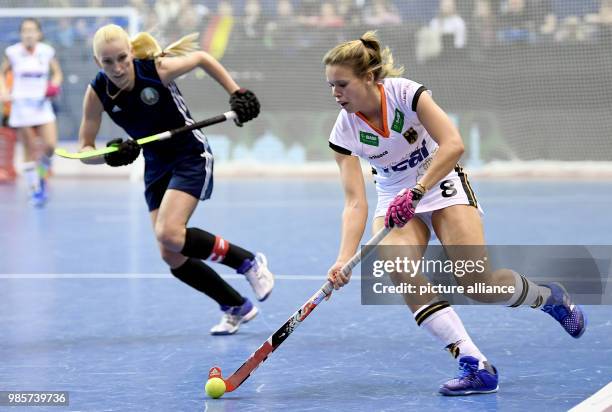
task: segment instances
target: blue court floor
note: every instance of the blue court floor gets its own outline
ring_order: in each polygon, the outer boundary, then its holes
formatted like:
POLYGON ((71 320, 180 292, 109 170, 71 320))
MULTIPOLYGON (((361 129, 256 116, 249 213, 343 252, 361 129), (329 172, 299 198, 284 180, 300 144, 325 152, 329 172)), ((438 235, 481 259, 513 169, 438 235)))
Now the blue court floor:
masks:
MULTIPOLYGON (((361 306, 359 281, 354 281, 321 305, 239 389, 217 400, 208 399, 203 391, 209 368, 218 364, 227 377, 324 282, 324 274, 334 261, 338 246, 342 193, 338 180, 217 180, 212 200, 200 204, 190 223, 247 248, 264 252, 279 280, 269 300, 259 305, 261 314, 232 337, 211 337, 207 330, 221 318, 217 305, 211 300, 171 277, 157 252, 140 185, 120 180, 54 179, 50 203, 42 210, 28 206, 23 184, 0 186, 0 390, 54 390, 70 392, 70 406, 50 408, 5 408, 0 410, 103 411, 264 411, 276 410, 459 411, 569 410, 612 380, 612 306, 588 306, 589 328, 580 340, 571 339, 549 315, 526 308, 456 306, 474 340, 500 371, 500 389, 497 394, 449 398, 437 395, 438 385, 456 373, 456 362, 429 336, 418 328, 405 306, 361 306)), ((542 244, 609 245, 612 222, 609 212, 612 201, 612 182, 499 181, 472 181, 484 209, 487 240, 491 244, 542 244)), ((243 294, 253 297, 248 284, 223 266, 214 266, 243 294)), ((374 202, 373 188, 369 186, 369 198, 374 202)))

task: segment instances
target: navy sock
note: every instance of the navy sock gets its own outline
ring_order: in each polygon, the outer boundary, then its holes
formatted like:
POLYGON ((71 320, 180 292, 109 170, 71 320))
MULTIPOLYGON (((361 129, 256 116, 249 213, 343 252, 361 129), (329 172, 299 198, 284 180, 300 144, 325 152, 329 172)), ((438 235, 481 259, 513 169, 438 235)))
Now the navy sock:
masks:
POLYGON ((212 298, 220 305, 233 306, 241 306, 246 300, 210 267, 200 260, 195 258, 188 258, 184 264, 177 268, 171 269, 171 273, 177 278, 188 285, 212 298))
POLYGON ((228 266, 238 271, 244 264, 247 260, 252 261, 254 258, 254 254, 221 238, 203 230, 196 228, 187 228, 186 233, 185 242, 181 253, 185 256, 214 261, 228 266))

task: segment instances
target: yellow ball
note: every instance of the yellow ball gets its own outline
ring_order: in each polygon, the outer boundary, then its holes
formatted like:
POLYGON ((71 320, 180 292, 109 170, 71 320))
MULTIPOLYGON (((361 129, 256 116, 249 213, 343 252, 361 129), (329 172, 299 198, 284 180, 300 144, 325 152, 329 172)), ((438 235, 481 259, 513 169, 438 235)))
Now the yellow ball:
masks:
POLYGON ((212 398, 219 398, 225 393, 226 389, 225 382, 220 378, 216 377, 208 380, 205 386, 205 390, 206 394, 212 398))

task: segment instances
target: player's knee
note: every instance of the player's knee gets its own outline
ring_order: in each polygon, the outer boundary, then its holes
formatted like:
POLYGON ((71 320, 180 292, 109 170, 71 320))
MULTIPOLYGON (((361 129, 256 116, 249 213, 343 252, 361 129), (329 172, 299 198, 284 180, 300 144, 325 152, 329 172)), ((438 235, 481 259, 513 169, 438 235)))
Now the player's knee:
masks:
POLYGON ((182 249, 184 243, 185 237, 185 227, 183 226, 164 224, 164 223, 155 225, 155 232, 157 241, 162 245, 162 247, 171 251, 178 252, 182 249))
POLYGON ((173 251, 162 246, 160 248, 160 254, 165 263, 172 268, 180 267, 184 262, 186 258, 182 254, 173 251))

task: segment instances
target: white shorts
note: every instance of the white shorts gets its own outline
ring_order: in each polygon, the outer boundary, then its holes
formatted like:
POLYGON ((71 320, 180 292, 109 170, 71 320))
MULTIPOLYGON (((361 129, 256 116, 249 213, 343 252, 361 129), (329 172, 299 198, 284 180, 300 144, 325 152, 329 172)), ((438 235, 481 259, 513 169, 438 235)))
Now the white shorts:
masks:
MULTIPOLYGON (((434 234, 431 218, 432 212, 454 205, 471 205, 478 208, 480 214, 483 214, 483 210, 478 202, 469 182, 466 175, 460 166, 458 166, 433 187, 429 189, 416 208, 416 215, 428 226, 430 233, 434 234)), ((399 191, 384 191, 377 187, 378 193, 378 201, 374 217, 385 216, 389 205, 397 195, 399 191)))
POLYGON ((14 128, 36 126, 46 124, 55 121, 56 117, 53 110, 50 100, 45 98, 39 99, 16 99, 12 101, 10 114, 8 122, 9 126, 14 128))

